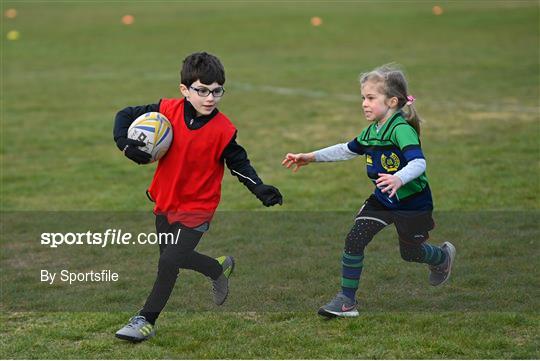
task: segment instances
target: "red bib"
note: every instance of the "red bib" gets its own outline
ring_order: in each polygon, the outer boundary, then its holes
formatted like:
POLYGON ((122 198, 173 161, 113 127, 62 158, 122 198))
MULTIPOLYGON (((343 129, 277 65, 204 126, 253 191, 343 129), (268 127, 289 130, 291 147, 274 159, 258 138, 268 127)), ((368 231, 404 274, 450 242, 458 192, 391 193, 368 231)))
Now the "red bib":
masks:
POLYGON ((230 142, 236 131, 234 126, 227 117, 220 112, 201 128, 191 131, 186 125, 184 119, 184 99, 161 99, 159 111, 167 117, 171 123, 173 130, 173 141, 166 155, 160 159, 149 189, 150 196, 156 201, 154 213, 166 215, 169 223, 179 222, 189 227, 195 227, 211 220, 220 200, 221 194, 221 184, 224 172, 224 161, 221 157, 224 150, 230 142))

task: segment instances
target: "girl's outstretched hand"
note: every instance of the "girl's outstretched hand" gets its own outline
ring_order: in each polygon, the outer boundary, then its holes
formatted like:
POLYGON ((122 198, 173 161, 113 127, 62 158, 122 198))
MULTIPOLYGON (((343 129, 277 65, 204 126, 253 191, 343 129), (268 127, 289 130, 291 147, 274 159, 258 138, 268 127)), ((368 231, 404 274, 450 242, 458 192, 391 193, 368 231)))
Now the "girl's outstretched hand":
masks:
POLYGON ((376 181, 376 186, 384 193, 390 192, 389 197, 392 198, 397 192, 397 191, 403 184, 401 180, 398 176, 389 174, 378 173, 379 178, 376 181))
POLYGON ((299 154, 288 153, 282 162, 282 165, 289 169, 294 164, 293 172, 297 172, 299 168, 308 164, 311 162, 315 161, 315 157, 314 153, 297 153, 299 154))

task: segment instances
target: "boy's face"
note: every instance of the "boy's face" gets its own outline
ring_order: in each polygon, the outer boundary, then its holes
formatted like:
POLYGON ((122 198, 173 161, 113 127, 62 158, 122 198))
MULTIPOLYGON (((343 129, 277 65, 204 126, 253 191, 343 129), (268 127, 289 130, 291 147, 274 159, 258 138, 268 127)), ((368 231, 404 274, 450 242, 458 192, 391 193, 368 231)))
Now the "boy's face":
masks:
POLYGON ((223 86, 215 82, 211 84, 204 84, 197 80, 188 87, 183 84, 180 84, 180 90, 183 96, 192 104, 196 111, 198 116, 208 115, 212 113, 220 101, 222 97, 214 95, 220 93, 219 89, 223 89, 223 86), (198 93, 203 93, 205 92, 209 94, 206 96, 202 96, 198 93))
POLYGON ((361 86, 361 91, 363 102, 362 104, 365 117, 369 121, 375 121, 386 120, 397 108, 397 98, 388 99, 385 94, 382 93, 382 84, 379 82, 368 81, 361 86))

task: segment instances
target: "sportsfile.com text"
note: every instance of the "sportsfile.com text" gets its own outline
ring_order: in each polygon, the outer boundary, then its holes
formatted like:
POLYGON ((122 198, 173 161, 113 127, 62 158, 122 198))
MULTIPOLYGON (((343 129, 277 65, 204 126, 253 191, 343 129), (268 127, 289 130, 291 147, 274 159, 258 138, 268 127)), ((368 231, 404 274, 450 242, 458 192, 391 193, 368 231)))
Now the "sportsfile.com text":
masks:
POLYGON ((131 232, 125 232, 120 229, 108 229, 103 232, 94 232, 90 231, 84 232, 69 232, 65 233, 57 232, 49 232, 41 233, 40 239, 40 243, 51 248, 56 248, 61 245, 90 245, 104 247, 111 245, 121 245, 148 244, 152 245, 157 244, 177 244, 179 238, 180 232, 174 233, 138 233, 135 238, 131 232))

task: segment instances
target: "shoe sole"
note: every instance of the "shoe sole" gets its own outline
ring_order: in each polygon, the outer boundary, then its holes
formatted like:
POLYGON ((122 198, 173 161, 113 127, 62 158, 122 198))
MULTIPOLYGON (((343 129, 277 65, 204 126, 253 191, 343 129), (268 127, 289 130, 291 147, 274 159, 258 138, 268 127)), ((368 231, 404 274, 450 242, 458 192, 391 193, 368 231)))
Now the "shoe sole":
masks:
POLYGON ((449 242, 444 242, 442 246, 446 245, 447 246, 449 250, 448 255, 449 253, 450 259, 449 270, 447 276, 439 283, 435 284, 431 284, 431 286, 437 287, 442 285, 447 282, 450 277, 453 266, 454 260, 455 260, 456 250, 454 246, 449 242))
MULTIPOLYGON (((231 256, 229 256, 231 260, 232 263, 229 274, 228 279, 229 280, 233 273, 235 266, 235 261, 233 257, 231 256)), ((228 297, 229 293, 229 286, 227 289, 227 293, 224 298, 222 302, 218 304, 219 303, 214 303, 218 306, 219 306, 223 305, 226 301, 228 297)))
POLYGON ((116 337, 123 340, 129 341, 133 343, 137 343, 145 341, 154 336, 153 333, 151 336, 144 338, 138 338, 126 335, 120 334, 115 334, 115 338, 116 337))
POLYGON ((346 318, 355 317, 359 316, 359 313, 357 309, 345 312, 335 312, 327 310, 321 307, 318 311, 318 315, 328 318, 333 318, 342 317, 346 318))

